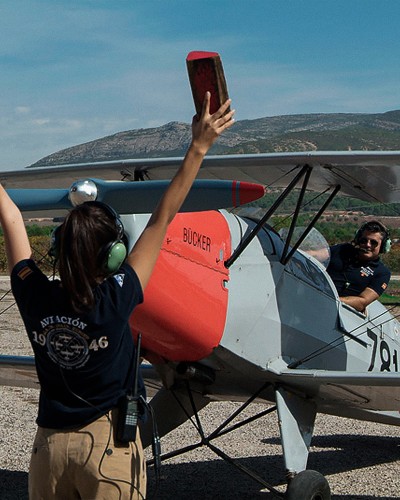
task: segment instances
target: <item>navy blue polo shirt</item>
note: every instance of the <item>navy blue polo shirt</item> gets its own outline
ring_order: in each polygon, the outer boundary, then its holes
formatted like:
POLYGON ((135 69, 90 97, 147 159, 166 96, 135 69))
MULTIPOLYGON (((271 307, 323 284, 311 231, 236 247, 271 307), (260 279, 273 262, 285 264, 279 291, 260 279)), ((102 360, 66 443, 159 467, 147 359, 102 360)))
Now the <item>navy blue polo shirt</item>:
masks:
MULTIPOLYGON (((14 267, 11 276, 12 289, 29 337, 34 352, 37 372, 41 388, 37 424, 49 428, 74 428, 90 423, 116 406, 120 397, 131 389, 134 383, 134 369, 135 347, 128 321, 135 306, 143 301, 142 289, 137 275, 129 265, 123 264, 119 271, 95 288, 95 307, 89 313, 76 313, 71 307, 59 280, 49 280, 31 260, 23 260, 14 267)), ((138 384, 143 388, 143 381, 138 384)))
POLYGON ((357 296, 367 287, 372 289, 380 296, 387 287, 391 274, 388 268, 383 264, 379 258, 366 262, 358 261, 358 253, 354 246, 349 243, 341 244, 335 245, 330 248, 331 254, 330 262, 327 271, 335 285, 337 289, 339 296, 357 296))

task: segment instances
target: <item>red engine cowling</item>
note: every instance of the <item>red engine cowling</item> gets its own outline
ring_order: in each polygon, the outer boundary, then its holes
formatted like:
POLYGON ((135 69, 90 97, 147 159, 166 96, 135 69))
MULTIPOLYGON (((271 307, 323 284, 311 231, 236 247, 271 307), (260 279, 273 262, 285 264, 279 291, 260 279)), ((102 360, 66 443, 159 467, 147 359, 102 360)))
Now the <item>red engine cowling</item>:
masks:
POLYGON ((170 226, 162 247, 156 266, 144 295, 144 303, 137 307, 131 318, 130 323, 134 336, 142 332, 142 346, 150 355, 155 354, 170 361, 195 361, 208 356, 219 343, 223 333, 227 314, 228 292, 225 284, 229 277, 229 272, 224 265, 224 261, 231 255, 231 244, 229 228, 225 218, 217 211, 178 214, 170 226))

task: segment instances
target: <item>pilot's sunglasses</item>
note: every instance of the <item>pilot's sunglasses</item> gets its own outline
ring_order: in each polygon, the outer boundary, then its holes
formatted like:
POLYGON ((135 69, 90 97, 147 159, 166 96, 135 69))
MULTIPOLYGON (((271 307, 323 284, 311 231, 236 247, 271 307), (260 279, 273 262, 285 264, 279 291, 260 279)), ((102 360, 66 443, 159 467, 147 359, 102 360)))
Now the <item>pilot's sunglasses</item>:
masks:
POLYGON ((373 239, 371 239, 363 237, 359 239, 359 244, 367 244, 369 242, 372 248, 376 248, 379 244, 379 242, 373 239))

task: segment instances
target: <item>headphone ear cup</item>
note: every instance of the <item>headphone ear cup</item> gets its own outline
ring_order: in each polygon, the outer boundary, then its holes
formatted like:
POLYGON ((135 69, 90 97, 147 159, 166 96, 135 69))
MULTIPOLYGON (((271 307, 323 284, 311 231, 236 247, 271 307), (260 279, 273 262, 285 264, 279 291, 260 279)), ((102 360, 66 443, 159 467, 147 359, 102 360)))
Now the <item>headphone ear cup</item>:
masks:
POLYGON ((390 238, 386 238, 384 242, 382 243, 381 248, 381 253, 383 253, 385 254, 390 252, 391 246, 391 240, 390 238))
POLYGON ((363 228, 365 225, 364 223, 356 232, 354 236, 353 242, 354 241, 357 245, 360 239, 363 232, 363 228))
POLYGON ((54 260, 58 260, 60 252, 60 238, 61 226, 57 226, 52 232, 51 236, 51 240, 50 247, 48 253, 48 255, 54 259, 54 260))
POLYGON ((127 250, 125 244, 120 240, 110 243, 106 250, 106 254, 103 265, 104 269, 109 273, 113 273, 117 271, 123 263, 127 255, 127 250))

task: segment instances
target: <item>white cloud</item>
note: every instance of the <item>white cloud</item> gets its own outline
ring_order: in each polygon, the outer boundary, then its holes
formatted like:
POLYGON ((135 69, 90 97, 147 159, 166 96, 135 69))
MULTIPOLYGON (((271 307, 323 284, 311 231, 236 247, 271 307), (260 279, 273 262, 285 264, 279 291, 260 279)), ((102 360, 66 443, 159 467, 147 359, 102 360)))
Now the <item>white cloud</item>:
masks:
POLYGON ((17 106, 15 109, 15 113, 19 115, 24 115, 29 114, 31 110, 30 107, 26 106, 17 106))
POLYGON ((32 123, 35 125, 41 126, 50 124, 51 122, 51 120, 47 118, 43 118, 39 119, 36 119, 32 120, 32 123))

